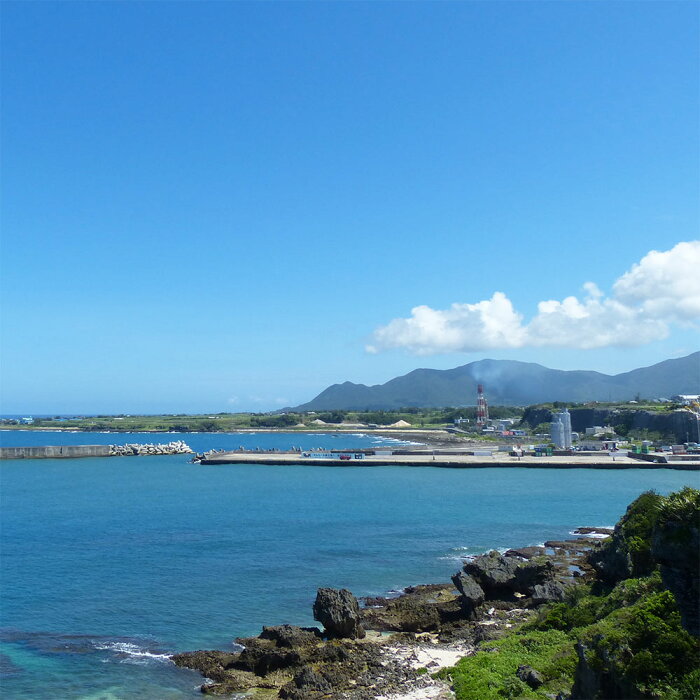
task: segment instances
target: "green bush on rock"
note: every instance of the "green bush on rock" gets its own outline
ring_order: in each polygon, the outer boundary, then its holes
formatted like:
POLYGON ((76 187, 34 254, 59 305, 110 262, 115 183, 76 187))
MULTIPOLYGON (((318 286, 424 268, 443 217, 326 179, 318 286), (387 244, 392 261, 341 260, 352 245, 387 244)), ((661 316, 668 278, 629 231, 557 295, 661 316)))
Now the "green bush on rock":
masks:
POLYGON ((441 672, 443 677, 451 676, 458 700, 500 700, 504 698, 553 698, 558 692, 571 700, 623 698, 627 699, 696 700, 700 697, 700 641, 696 635, 698 598, 700 506, 700 492, 689 487, 666 497, 646 491, 628 507, 612 538, 590 557, 599 572, 599 580, 570 588, 565 601, 541 608, 536 618, 498 640, 482 645, 477 653, 460 661, 454 668, 441 672), (532 666, 542 677, 544 684, 534 690, 516 675, 520 665, 532 666))
POLYGON ((457 700, 501 700, 505 698, 545 698, 571 687, 576 661, 576 657, 572 641, 565 633, 553 630, 548 632, 536 631, 525 633, 513 633, 499 640, 484 644, 474 656, 462 658, 454 668, 441 672, 442 677, 452 676, 457 700), (535 691, 517 677, 516 673, 520 665, 530 665, 542 675, 544 684, 535 691))

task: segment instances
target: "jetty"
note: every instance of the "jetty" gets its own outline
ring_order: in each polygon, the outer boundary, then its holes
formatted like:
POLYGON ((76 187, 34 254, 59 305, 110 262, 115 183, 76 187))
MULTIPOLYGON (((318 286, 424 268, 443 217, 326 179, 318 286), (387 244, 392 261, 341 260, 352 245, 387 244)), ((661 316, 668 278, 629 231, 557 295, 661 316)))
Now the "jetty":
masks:
POLYGON ((614 453, 602 452, 543 455, 539 454, 518 454, 493 450, 474 450, 469 452, 456 450, 405 450, 356 450, 265 452, 255 451, 211 452, 199 455, 193 460, 209 466, 234 464, 351 467, 396 466, 415 467, 470 468, 548 468, 555 469, 578 468, 605 469, 669 469, 689 471, 700 471, 700 455, 687 456, 659 454, 654 462, 633 453, 614 453))
POLYGON ((89 445, 34 446, 26 447, 0 447, 0 459, 40 459, 135 456, 194 454, 193 450, 183 441, 173 441, 164 444, 89 445))

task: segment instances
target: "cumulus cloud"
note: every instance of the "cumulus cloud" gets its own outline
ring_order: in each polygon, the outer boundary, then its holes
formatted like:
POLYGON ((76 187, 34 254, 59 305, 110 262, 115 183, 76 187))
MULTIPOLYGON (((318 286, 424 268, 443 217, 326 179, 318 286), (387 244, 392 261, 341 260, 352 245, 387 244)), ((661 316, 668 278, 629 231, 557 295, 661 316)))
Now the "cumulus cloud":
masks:
POLYGON ((369 353, 394 348, 403 348, 420 355, 464 351, 543 346, 556 346, 586 349, 612 346, 639 345, 667 337, 673 324, 691 325, 700 320, 700 241, 678 243, 673 249, 664 252, 652 251, 614 282, 611 295, 607 296, 591 281, 583 285, 584 294, 581 299, 572 295, 562 300, 547 300, 539 302, 536 315, 527 323, 523 324, 523 316, 516 311, 510 299, 503 292, 495 292, 490 299, 474 303, 453 303, 449 309, 437 310, 424 305, 413 308, 410 317, 394 319, 374 332, 372 344, 367 346, 369 353))

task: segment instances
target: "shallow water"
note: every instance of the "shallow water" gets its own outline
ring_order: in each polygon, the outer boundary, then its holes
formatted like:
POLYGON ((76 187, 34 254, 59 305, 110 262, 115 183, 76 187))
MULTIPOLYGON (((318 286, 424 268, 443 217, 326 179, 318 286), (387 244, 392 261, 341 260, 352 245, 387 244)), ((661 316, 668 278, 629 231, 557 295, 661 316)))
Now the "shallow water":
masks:
MULTIPOLYGON (((257 633, 263 623, 312 624, 311 607, 318 586, 348 587, 358 595, 374 595, 420 582, 447 581, 465 554, 562 538, 579 525, 612 525, 636 495, 651 487, 665 493, 687 484, 700 486, 698 474, 668 470, 622 470, 450 469, 390 467, 246 466, 239 465, 203 466, 189 464, 187 456, 66 460, 19 460, 0 463, 2 486, 2 698, 195 698, 201 677, 173 666, 164 655, 178 650, 231 647, 233 638, 257 633)), ((183 438, 196 450, 243 446, 366 447, 372 438, 292 434, 147 436, 108 434, 106 442, 166 441, 183 438)), ((69 444, 58 439, 97 443, 96 436, 61 433, 43 437, 45 444, 69 444)))

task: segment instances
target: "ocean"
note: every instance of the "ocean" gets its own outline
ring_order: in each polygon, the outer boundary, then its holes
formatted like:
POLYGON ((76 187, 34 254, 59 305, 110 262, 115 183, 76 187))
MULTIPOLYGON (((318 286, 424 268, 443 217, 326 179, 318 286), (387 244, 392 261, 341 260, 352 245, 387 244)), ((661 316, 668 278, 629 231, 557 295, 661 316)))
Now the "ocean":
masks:
MULTIPOLYGON (((2 608, 0 614, 0 687, 3 699, 133 699, 176 700, 199 697, 200 675, 174 666, 167 658, 172 652, 208 648, 232 649, 234 638, 257 634, 263 624, 313 624, 311 608, 318 586, 346 587, 358 595, 379 595, 418 583, 445 581, 458 569, 462 557, 491 549, 530 545, 565 537, 579 525, 612 525, 637 494, 652 487, 663 494, 688 484, 700 488, 699 473, 662 470, 439 469, 430 467, 206 466, 188 463, 188 455, 67 460, 12 460, 0 462, 2 608)), ((348 435, 260 433, 230 434, 94 434, 2 431, 2 445, 73 444, 186 441, 194 449, 249 447, 355 448, 376 445, 378 439, 362 434, 348 435)))

